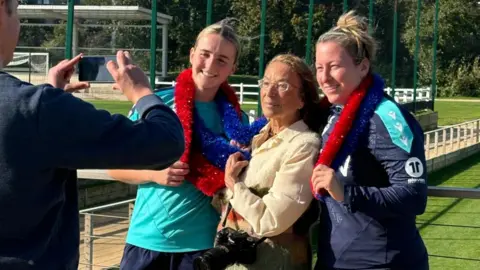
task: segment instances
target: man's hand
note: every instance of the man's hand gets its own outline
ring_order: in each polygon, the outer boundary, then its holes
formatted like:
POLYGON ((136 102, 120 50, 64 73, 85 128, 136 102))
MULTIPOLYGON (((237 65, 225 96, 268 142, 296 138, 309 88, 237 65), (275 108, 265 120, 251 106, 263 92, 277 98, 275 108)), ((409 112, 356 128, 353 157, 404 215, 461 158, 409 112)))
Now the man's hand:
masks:
POLYGON ((337 201, 344 201, 344 188, 343 184, 338 181, 335 175, 335 171, 327 166, 321 164, 314 168, 312 179, 312 183, 314 190, 317 194, 321 194, 322 190, 327 190, 331 197, 337 201))
POLYGON ((82 82, 70 83, 70 80, 74 72, 74 67, 80 60, 83 56, 81 53, 74 58, 70 60, 65 59, 55 66, 50 69, 48 73, 48 77, 47 82, 53 86, 57 88, 63 89, 68 92, 75 92, 79 90, 85 89, 89 87, 89 82, 82 82))
POLYGON ((129 100, 135 104, 141 98, 145 96, 153 93, 151 89, 149 81, 147 77, 143 71, 138 67, 134 65, 131 56, 129 52, 125 51, 118 51, 116 57, 117 55, 117 63, 110 61, 107 64, 107 68, 110 73, 115 81, 113 89, 117 90, 121 90, 128 100, 129 100))
POLYGON ((152 181, 160 185, 167 186, 180 186, 183 182, 186 176, 189 172, 189 165, 180 161, 177 161, 172 165, 168 168, 160 171, 153 172, 151 177, 152 181))
POLYGON ((225 172, 225 183, 226 187, 233 191, 234 187, 235 184, 239 181, 239 177, 238 177, 241 172, 249 163, 248 161, 244 160, 243 159, 243 155, 239 152, 237 152, 231 155, 230 155, 226 163, 225 172))

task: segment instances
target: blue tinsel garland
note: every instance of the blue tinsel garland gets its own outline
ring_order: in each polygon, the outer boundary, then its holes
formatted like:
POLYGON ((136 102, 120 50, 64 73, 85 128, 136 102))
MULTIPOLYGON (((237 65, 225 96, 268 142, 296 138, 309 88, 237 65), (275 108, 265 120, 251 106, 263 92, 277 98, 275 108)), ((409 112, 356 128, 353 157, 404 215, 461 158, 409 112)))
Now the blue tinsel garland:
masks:
POLYGON ((230 140, 234 140, 243 145, 250 145, 252 138, 265 126, 268 121, 265 117, 261 117, 249 125, 244 124, 235 109, 222 95, 218 95, 215 101, 222 116, 223 126, 227 138, 220 135, 216 135, 207 128, 195 110, 194 116, 194 132, 198 138, 197 142, 199 143, 202 155, 213 165, 224 170, 228 156, 237 152, 241 152, 246 160, 251 160, 251 155, 250 153, 230 144, 230 140))
MULTIPOLYGON (((373 77, 373 83, 361 104, 357 112, 358 116, 354 121, 351 129, 347 136, 343 145, 331 165, 331 168, 335 171, 344 163, 347 157, 353 153, 358 146, 358 141, 368 135, 370 120, 384 96, 384 89, 383 91, 384 84, 382 79, 378 75, 374 74, 373 77)), ((317 194, 317 199, 324 201, 321 195, 317 194)))

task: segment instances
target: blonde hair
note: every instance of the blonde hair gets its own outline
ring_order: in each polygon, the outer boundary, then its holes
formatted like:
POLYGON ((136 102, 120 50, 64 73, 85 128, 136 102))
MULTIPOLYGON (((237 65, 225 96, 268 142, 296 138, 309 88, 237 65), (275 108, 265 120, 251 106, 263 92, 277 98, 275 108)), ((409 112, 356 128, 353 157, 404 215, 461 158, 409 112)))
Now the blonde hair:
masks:
POLYGON ((337 25, 319 37, 317 44, 331 41, 336 43, 343 47, 351 56, 356 64, 360 64, 363 59, 367 58, 370 62, 374 61, 377 48, 377 44, 375 40, 368 32, 368 26, 367 19, 364 17, 356 15, 354 11, 350 11, 347 13, 342 15, 337 21, 337 25))
POLYGON ((280 62, 290 67, 299 77, 301 82, 300 91, 300 96, 305 105, 300 111, 300 116, 311 130, 317 132, 319 131, 322 125, 322 121, 319 120, 320 106, 320 100, 317 86, 315 76, 311 68, 307 65, 305 61, 299 57, 292 54, 278 54, 267 64, 267 67, 275 62, 280 62))
POLYGON ((221 21, 214 24, 208 26, 201 31, 198 35, 195 42, 194 48, 196 48, 198 41, 204 36, 210 34, 217 34, 226 40, 233 44, 236 50, 235 60, 234 65, 238 62, 240 56, 241 50, 241 46, 235 30, 228 22, 228 19, 226 19, 221 21))

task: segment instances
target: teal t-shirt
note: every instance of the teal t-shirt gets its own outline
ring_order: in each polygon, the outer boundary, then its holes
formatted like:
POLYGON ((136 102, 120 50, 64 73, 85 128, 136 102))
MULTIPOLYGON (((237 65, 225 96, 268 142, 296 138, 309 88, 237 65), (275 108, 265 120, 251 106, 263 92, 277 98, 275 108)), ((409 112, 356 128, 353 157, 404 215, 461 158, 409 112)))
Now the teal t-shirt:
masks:
MULTIPOLYGON (((129 244, 150 250, 161 252, 188 252, 208 249, 213 247, 214 240, 219 219, 219 215, 211 205, 211 198, 205 195, 189 182, 185 181, 180 187, 171 187, 159 185, 155 183, 142 184, 138 186, 136 201, 126 241, 129 244)), ((214 102, 195 102, 195 107, 208 129, 217 134, 223 134, 223 126, 221 117, 214 102)), ((156 92, 166 103, 174 109, 173 88, 156 92)), ((130 119, 138 120, 138 114, 133 108, 130 114, 130 119)))

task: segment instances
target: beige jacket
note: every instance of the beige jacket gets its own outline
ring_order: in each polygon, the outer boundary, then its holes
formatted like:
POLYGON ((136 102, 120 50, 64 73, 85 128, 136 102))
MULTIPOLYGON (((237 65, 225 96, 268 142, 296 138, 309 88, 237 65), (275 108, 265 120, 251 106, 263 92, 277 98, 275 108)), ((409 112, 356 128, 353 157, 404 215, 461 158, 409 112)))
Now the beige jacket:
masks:
POLYGON ((253 266, 236 266, 227 269, 310 269, 310 257, 308 245, 308 237, 294 235, 292 227, 309 206, 313 198, 309 185, 314 165, 318 156, 320 145, 320 139, 319 134, 310 131, 304 121, 300 120, 271 138, 269 136, 270 124, 266 125, 252 141, 252 158, 244 173, 240 175, 240 180, 234 187, 234 193, 229 190, 216 196, 214 201, 221 202, 222 218, 219 229, 225 218, 226 207, 229 200, 233 208, 226 222, 226 226, 239 230, 247 231, 250 235, 258 237, 269 237, 266 241, 259 246, 257 261, 253 266))

